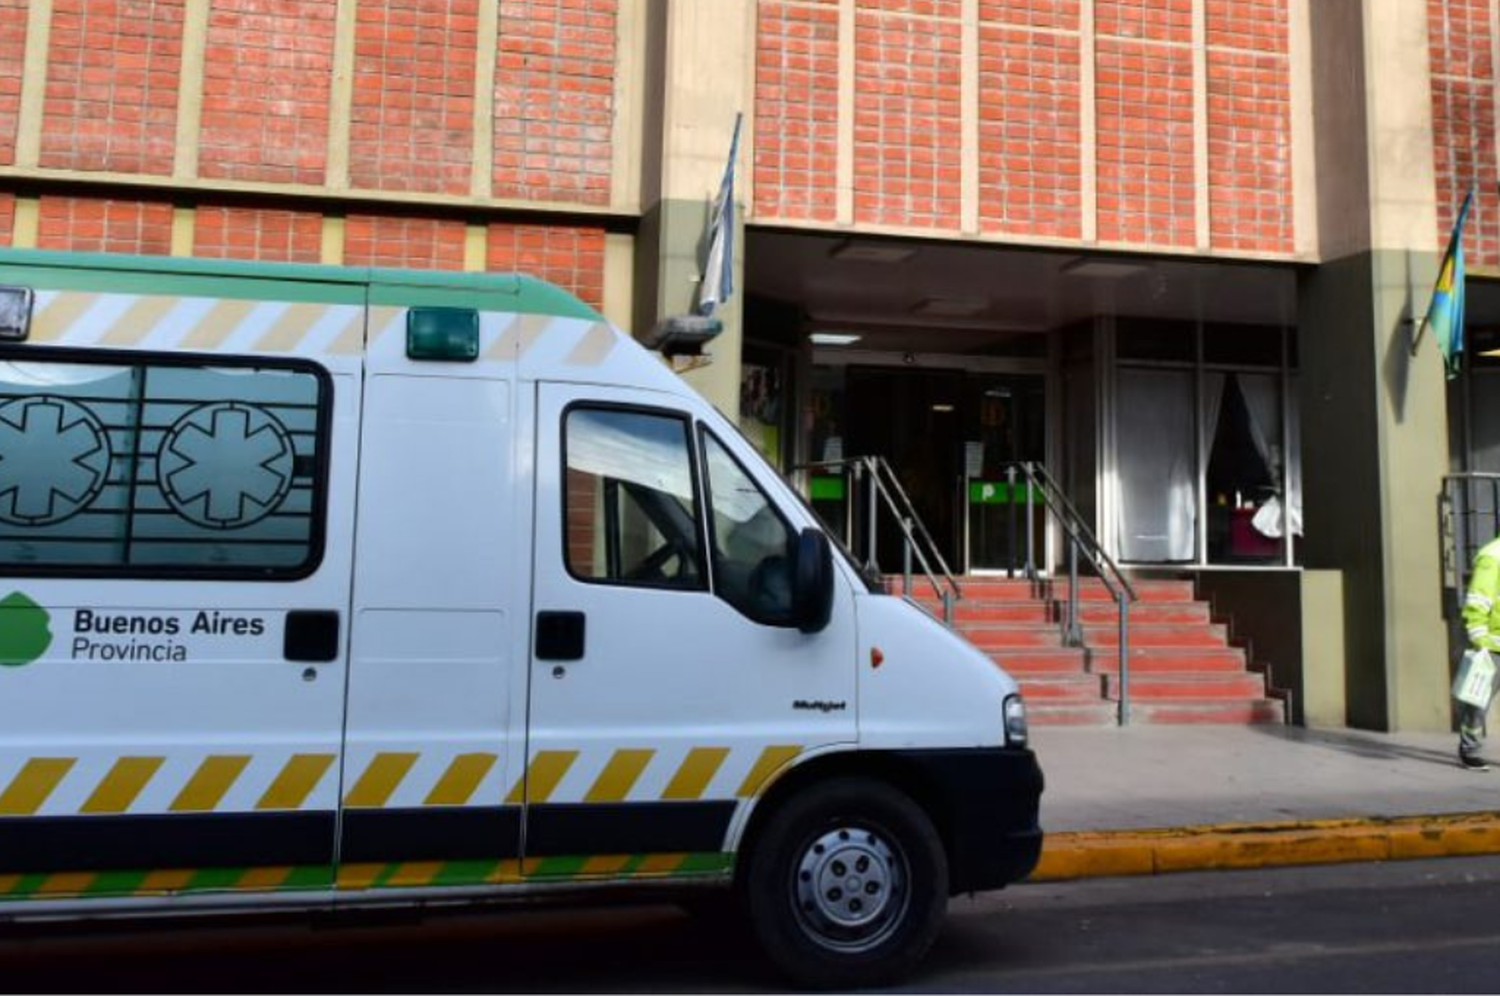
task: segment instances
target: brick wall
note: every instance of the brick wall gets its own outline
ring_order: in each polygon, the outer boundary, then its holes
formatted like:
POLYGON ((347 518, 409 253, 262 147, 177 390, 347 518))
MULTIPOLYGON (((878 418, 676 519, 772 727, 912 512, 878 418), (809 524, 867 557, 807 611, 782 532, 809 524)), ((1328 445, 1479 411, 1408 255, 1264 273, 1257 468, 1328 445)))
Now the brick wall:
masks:
POLYGON ((0 193, 0 246, 8 246, 12 244, 14 236, 15 196, 7 193, 0 193))
POLYGON ((832 221, 836 215, 838 80, 838 12, 836 0, 820 0, 814 3, 762 2, 758 9, 755 83, 754 206, 756 213, 781 218, 832 221))
POLYGON ((1211 244, 1217 249, 1289 253, 1294 247, 1291 184, 1291 134, 1290 66, 1287 12, 1284 0, 1208 0, 1206 5, 1209 184, 1211 244))
POLYGON ((1437 214, 1434 246, 1440 250, 1445 247, 1469 184, 1475 184, 1475 198, 1463 235, 1468 265, 1500 265, 1500 192, 1497 188, 1494 85, 1496 68, 1492 64, 1488 0, 1428 0, 1437 214))
MULTIPOLYGON (((1082 162, 1084 47, 1081 0, 978 0, 978 211, 984 235, 1067 240, 1082 238, 1085 176, 1094 174, 1096 237, 1103 243, 1189 248, 1197 244, 1198 196, 1206 186, 1209 206, 1208 239, 1215 250, 1276 254, 1294 252, 1288 0, 1205 0, 1207 173, 1198 176, 1195 165, 1193 0, 1089 0, 1093 11, 1095 162, 1082 162)), ((854 222, 957 233, 961 225, 960 4, 951 0, 855 0, 854 38, 841 40, 837 0, 760 0, 756 58, 755 213, 757 220, 835 221, 840 46, 854 48, 854 222)))
POLYGON ((52 22, 41 146, 42 166, 78 170, 104 170, 158 175, 171 173, 174 150, 184 0, 56 0, 52 22))
POLYGON ((1193 163, 1192 35, 1191 0, 1099 0, 1096 9, 1096 92, 1098 237, 1103 241, 1191 247, 1195 240, 1195 187, 1193 163))
POLYGON ((324 182, 329 129, 329 106, 333 57, 335 0, 214 0, 210 13, 205 61, 199 164, 201 176, 252 181, 316 184, 324 182))
POLYGON ((519 271, 550 281, 570 291, 595 308, 603 307, 603 283, 604 230, 596 228, 497 224, 489 226, 487 246, 486 269, 493 271, 519 271))
POLYGON ((112 199, 56 196, 44 196, 39 199, 38 248, 93 252, 113 252, 166 255, 171 248, 172 206, 168 203, 112 199))
POLYGON ((982 0, 979 9, 979 186, 981 230, 990 233, 1010 233, 1058 238, 1081 237, 1081 159, 1080 44, 1077 0, 1023 3, 1018 0, 982 0))
POLYGON ((24 58, 27 0, 0 0, 0 165, 8 165, 14 161, 15 145, 17 135, 21 74, 24 58))
POLYGON ((616 5, 614 0, 501 0, 499 34, 496 58, 493 193, 498 197, 605 205, 610 199, 613 144, 614 81, 616 58, 616 5))
POLYGON ((203 206, 196 211, 193 255, 200 257, 283 262, 318 263, 321 255, 322 217, 318 213, 238 207, 203 206))
POLYGON ((590 473, 569 467, 566 471, 566 517, 568 565, 573 572, 584 577, 606 576, 606 571, 596 564, 596 553, 604 552, 597 549, 598 531, 596 527, 602 503, 602 479, 590 473))
POLYGON ((466 228, 462 222, 405 217, 384 217, 352 214, 346 221, 344 256, 345 264, 408 268, 458 270, 463 268, 466 228))
POLYGON ((477 42, 477 0, 361 0, 357 8, 353 105, 350 128, 350 180, 355 187, 463 194, 471 187, 473 101, 477 42))
POLYGON ((855 29, 854 212, 856 223, 956 229, 961 218, 961 150, 956 138, 960 131, 960 29, 950 2, 933 4, 942 16, 908 16, 903 12, 913 4, 904 0, 891 5, 875 0, 858 0, 855 29), (897 13, 874 9, 894 5, 897 13))

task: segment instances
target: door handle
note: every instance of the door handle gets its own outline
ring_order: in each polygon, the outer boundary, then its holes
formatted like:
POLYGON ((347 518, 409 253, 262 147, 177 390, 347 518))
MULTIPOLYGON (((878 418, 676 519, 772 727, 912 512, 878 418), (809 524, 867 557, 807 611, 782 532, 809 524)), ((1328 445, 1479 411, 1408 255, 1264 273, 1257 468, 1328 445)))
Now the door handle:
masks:
POLYGON ((538 660, 561 661, 575 661, 583 658, 585 649, 586 618, 584 613, 579 611, 539 611, 536 616, 535 637, 535 655, 538 660))
POLYGON ((340 641, 339 611, 331 610, 294 610, 286 613, 283 648, 284 658, 289 661, 317 663, 331 662, 338 658, 340 641))

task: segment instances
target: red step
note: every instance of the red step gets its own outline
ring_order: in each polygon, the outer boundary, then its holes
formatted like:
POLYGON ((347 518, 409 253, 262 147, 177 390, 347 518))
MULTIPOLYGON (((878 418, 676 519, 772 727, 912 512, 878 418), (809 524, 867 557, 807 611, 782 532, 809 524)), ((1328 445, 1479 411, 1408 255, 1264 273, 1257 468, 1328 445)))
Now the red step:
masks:
POLYGON ((1061 647, 1062 638, 1057 626, 1050 624, 1036 625, 996 623, 979 626, 967 626, 962 629, 962 635, 978 648, 987 652, 1002 651, 1021 648, 1061 647))
MULTIPOLYGON (((1187 625, 1146 623, 1138 625, 1132 622, 1128 634, 1131 648, 1180 647, 1219 648, 1227 646, 1227 628, 1220 624, 1191 624, 1187 625)), ((1084 626, 1084 643, 1091 647, 1119 647, 1119 626, 1090 626, 1084 626)))
MULTIPOLYGON (((1246 664, 1243 651, 1233 647, 1211 648, 1138 647, 1133 645, 1130 654, 1131 675, 1144 672, 1153 673, 1232 672, 1245 670, 1246 664)), ((1089 653, 1089 669, 1096 673, 1118 673, 1120 657, 1115 647, 1107 651, 1096 650, 1089 653)))
POLYGON ((1117 724, 1118 712, 1117 706, 1112 703, 1079 704, 1069 703, 1065 704, 1033 703, 1028 700, 1027 711, 1029 724, 1037 726, 1113 726, 1117 724))
POLYGON ((999 666, 1018 679, 1025 675, 1043 675, 1064 673, 1079 674, 1085 673, 1085 652, 1082 648, 1063 647, 1008 649, 988 654, 999 666))
MULTIPOLYGON (((1180 624, 1208 624, 1212 622, 1209 607, 1205 602, 1189 601, 1182 602, 1162 601, 1158 602, 1140 602, 1131 604, 1128 617, 1130 625, 1175 623, 1180 624)), ((1079 620, 1086 625, 1109 625, 1118 626, 1119 608, 1113 603, 1090 602, 1081 600, 1079 604, 1079 620)), ((1058 607, 1059 613, 1066 612, 1065 603, 1058 607)))
MULTIPOLYGON (((1242 700, 1263 698, 1266 690, 1263 675, 1247 673, 1207 674, 1140 674, 1133 672, 1128 683, 1130 702, 1200 700, 1242 700)), ((1118 674, 1103 675, 1106 698, 1118 700, 1120 691, 1120 683, 1118 674)))
POLYGON ((1101 699, 1102 680, 1099 676, 1083 674, 1071 675, 1054 675, 1020 680, 1021 690, 1029 711, 1033 703, 1077 702, 1098 703, 1101 699))
POLYGON ((1135 703, 1133 696, 1130 705, 1130 722, 1146 724, 1235 724, 1286 723, 1285 705, 1282 701, 1265 698, 1242 702, 1208 702, 1176 701, 1169 703, 1135 703))

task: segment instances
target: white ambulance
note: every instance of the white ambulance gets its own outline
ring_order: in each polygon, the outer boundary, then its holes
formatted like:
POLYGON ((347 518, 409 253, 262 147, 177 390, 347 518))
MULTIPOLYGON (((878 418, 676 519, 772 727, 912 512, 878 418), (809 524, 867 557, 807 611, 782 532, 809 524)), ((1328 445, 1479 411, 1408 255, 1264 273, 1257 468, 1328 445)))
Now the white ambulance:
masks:
POLYGON ((544 891, 716 887, 740 900, 767 954, 800 984, 850 986, 909 969, 934 941, 951 894, 997 888, 1026 876, 1038 859, 1041 781, 1015 680, 916 606, 875 586, 828 540, 812 513, 727 421, 653 355, 559 288, 517 275, 465 275, 0 250, 0 919, 481 903, 544 891))

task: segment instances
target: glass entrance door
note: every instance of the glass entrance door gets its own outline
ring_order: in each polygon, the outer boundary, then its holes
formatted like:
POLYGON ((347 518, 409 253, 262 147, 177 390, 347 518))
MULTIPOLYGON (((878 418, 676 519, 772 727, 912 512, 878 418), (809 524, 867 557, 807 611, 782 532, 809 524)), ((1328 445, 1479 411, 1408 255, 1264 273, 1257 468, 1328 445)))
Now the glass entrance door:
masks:
MULTIPOLYGON (((965 377, 961 371, 870 367, 849 367, 847 381, 848 420, 845 447, 846 455, 885 457, 951 570, 961 570, 958 512, 955 499, 962 471, 961 424, 965 377)), ((895 518, 882 510, 877 522, 877 557, 881 570, 894 574, 903 571, 903 538, 895 518)))
POLYGON ((1017 464, 1023 461, 1044 462, 1046 454, 1045 381, 1042 375, 1004 374, 971 374, 966 377, 963 422, 964 487, 962 496, 968 571, 1016 570, 1025 565, 1027 529, 1031 531, 1037 561, 1042 562, 1044 521, 1040 504, 1034 504, 1025 487, 1025 478, 1017 464), (1015 484, 1007 472, 1014 467, 1015 484))
MULTIPOLYGON (((992 374, 930 369, 851 367, 847 370, 845 455, 884 457, 889 463, 953 572, 1004 570, 1025 565, 1026 531, 1030 527, 1039 559, 1044 525, 1041 506, 1027 504, 1023 477, 1017 468, 1017 485, 1012 489, 1006 469, 1022 461, 1046 459, 1045 380, 1041 374, 992 374)), ((878 563, 884 572, 902 571, 903 540, 893 517, 882 512, 876 531, 878 563)))

